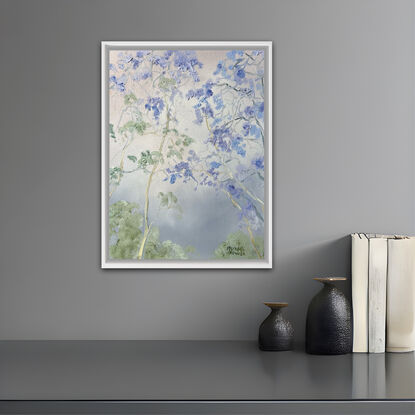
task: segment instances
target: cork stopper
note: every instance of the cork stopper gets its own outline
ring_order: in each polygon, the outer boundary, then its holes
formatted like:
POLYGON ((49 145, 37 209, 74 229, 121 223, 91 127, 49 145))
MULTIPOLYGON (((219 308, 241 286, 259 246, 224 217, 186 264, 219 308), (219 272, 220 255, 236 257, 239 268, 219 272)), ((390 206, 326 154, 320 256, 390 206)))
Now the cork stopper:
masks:
POLYGON ((263 304, 267 306, 272 309, 278 309, 289 306, 288 305, 288 303, 284 302, 264 302, 263 304))
POLYGON ((315 280, 319 282, 326 283, 341 281, 345 281, 348 279, 345 277, 316 277, 312 279, 315 280))

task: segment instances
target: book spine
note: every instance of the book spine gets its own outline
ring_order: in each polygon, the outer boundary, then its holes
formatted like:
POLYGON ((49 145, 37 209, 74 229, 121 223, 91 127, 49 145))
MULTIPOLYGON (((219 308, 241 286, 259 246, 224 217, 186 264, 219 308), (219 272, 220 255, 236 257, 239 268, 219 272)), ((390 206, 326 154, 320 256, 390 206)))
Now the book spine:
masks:
POLYGON ((368 308, 369 312, 368 321, 368 327, 369 353, 385 353, 386 333, 385 334, 386 325, 386 291, 387 269, 387 239, 379 238, 371 238, 369 241, 369 266, 368 289, 368 308))
POLYGON ((353 352, 360 352, 364 353, 368 352, 368 259, 369 255, 368 248, 368 238, 363 234, 352 234, 352 294, 353 316, 353 352))
POLYGON ((415 239, 388 240, 388 280, 387 285, 388 289, 387 304, 387 341, 386 350, 389 352, 407 352, 415 350, 415 239))

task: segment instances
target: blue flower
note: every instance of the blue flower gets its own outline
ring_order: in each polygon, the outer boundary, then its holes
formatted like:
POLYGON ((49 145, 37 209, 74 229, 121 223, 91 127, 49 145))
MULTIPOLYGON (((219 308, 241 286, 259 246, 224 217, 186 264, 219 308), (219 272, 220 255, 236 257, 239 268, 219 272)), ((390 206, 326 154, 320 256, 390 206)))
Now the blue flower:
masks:
POLYGON ((258 139, 261 135, 261 131, 259 127, 256 125, 252 125, 250 128, 250 134, 254 136, 254 137, 258 139))
POLYGON ((125 92, 126 87, 125 86, 126 80, 127 80, 125 75, 123 75, 117 79, 114 75, 110 77, 110 82, 113 83, 118 91, 123 92, 125 92))
POLYGON ((242 193, 242 189, 236 187, 232 184, 228 184, 226 187, 228 191, 233 197, 238 198, 240 197, 242 193))
POLYGON ((140 50, 136 52, 137 59, 138 58, 142 58, 146 55, 148 55, 152 52, 149 50, 140 50))
POLYGON ((219 168, 221 165, 222 164, 215 161, 214 161, 210 163, 211 168, 214 169, 219 168))
MULTIPOLYGON (((188 162, 182 161, 175 165, 175 171, 184 175, 184 182, 186 182, 191 178, 195 180, 191 170, 188 162)), ((182 175, 178 174, 178 176, 181 177, 181 176, 182 175)))
POLYGON ((208 117, 214 118, 214 114, 213 111, 208 102, 206 102, 205 106, 202 108, 201 109, 204 114, 208 117))
POLYGON ((203 64, 198 60, 195 51, 191 50, 187 50, 183 51, 178 50, 174 52, 174 64, 177 69, 178 67, 178 72, 186 72, 191 75, 191 76, 195 82, 199 82, 200 79, 196 70, 196 67, 202 68, 203 64))
POLYGON ((222 71, 224 66, 222 61, 218 61, 220 62, 218 63, 216 69, 213 73, 213 75, 217 75, 222 71))
POLYGON ((264 170, 264 157, 262 156, 261 156, 254 158, 251 162, 251 163, 255 168, 260 170, 264 170))
POLYGON ((214 95, 213 98, 214 103, 216 104, 215 109, 218 110, 222 109, 224 107, 223 100, 219 95, 214 95))
POLYGON ((250 106, 247 106, 244 111, 246 115, 246 116, 251 117, 253 117, 255 115, 255 111, 254 107, 250 106))
POLYGON ((149 97, 146 104, 145 103, 145 108, 149 111, 153 111, 153 115, 156 121, 157 120, 158 121, 161 113, 164 107, 164 102, 161 98, 157 97, 153 98, 149 97))
POLYGON ((164 69, 165 67, 166 69, 168 62, 167 64, 167 59, 164 57, 159 56, 155 55, 154 57, 153 55, 153 64, 156 65, 157 65, 164 69))
POLYGON ((213 134, 209 137, 208 141, 212 143, 215 147, 217 147, 222 151, 230 152, 230 140, 231 136, 229 128, 224 128, 218 127, 213 130, 213 134))
POLYGON ((245 157, 246 153, 246 152, 245 148, 244 150, 245 144, 243 144, 242 145, 243 141, 242 137, 238 136, 234 138, 233 138, 231 142, 231 148, 237 152, 237 154, 242 155, 240 156, 245 157))
POLYGON ((201 124, 203 122, 203 118, 201 114, 201 112, 199 108, 195 108, 196 121, 194 122, 197 124, 201 124))
POLYGON ((243 69, 239 69, 236 73, 237 76, 242 79, 245 78, 245 71, 243 69))
POLYGON ((264 103, 263 101, 256 105, 257 112, 257 115, 259 119, 263 119, 264 115, 264 103))
POLYGON ((228 59, 234 60, 236 59, 236 55, 242 56, 243 55, 243 51, 241 50, 232 50, 228 52, 227 53, 226 55, 228 59))
POLYGON ((141 75, 141 79, 144 80, 152 76, 151 72, 147 71, 143 72, 141 75))
POLYGON ((170 176, 170 184, 174 184, 176 181, 176 176, 177 175, 173 174, 170 176))
POLYGON ((243 134, 244 136, 248 136, 250 132, 251 127, 250 123, 246 122, 245 122, 242 127, 243 129, 243 134))

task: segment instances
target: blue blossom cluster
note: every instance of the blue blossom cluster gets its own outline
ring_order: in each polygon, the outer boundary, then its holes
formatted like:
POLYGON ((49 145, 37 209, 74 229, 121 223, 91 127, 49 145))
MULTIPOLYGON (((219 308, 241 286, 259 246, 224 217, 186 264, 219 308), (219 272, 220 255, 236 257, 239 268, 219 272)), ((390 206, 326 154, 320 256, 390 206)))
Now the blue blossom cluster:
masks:
POLYGON ((212 134, 208 137, 208 142, 210 142, 218 149, 225 152, 229 152, 231 148, 232 137, 231 130, 228 128, 222 128, 218 127, 213 130, 212 134))
POLYGON ((261 136, 261 131, 259 127, 255 124, 250 124, 249 122, 245 122, 242 126, 243 131, 243 135, 246 137, 250 135, 250 136, 254 136, 256 138, 260 138, 261 136))
MULTIPOLYGON (((207 170, 208 175, 214 180, 216 181, 218 179, 219 175, 219 171, 217 170, 221 165, 221 163, 214 161, 213 161, 209 163, 209 167, 207 170)), ((204 184, 203 181, 202 184, 204 184)))
POLYGON ((239 199, 243 193, 243 191, 242 189, 237 187, 233 184, 229 184, 226 186, 226 190, 231 194, 231 196, 237 199, 239 199))
POLYGON ((255 169, 260 170, 264 170, 264 156, 258 156, 254 158, 253 158, 251 162, 251 164, 255 169))
MULTIPOLYGON (((203 116, 210 118, 214 118, 214 112, 211 105, 208 100, 208 99, 214 95, 213 91, 214 83, 211 81, 207 81, 202 87, 195 90, 191 89, 187 92, 186 97, 189 100, 194 98, 198 101, 193 107, 195 112, 196 120, 195 119, 196 124, 201 124, 203 121, 203 116)), ((218 109, 218 102, 216 97, 216 109, 218 109)))
POLYGON ((202 68, 203 64, 197 58, 196 52, 192 50, 188 50, 182 51, 176 50, 178 51, 174 51, 174 64, 178 71, 182 73, 187 72, 190 74, 195 82, 199 82, 200 80, 199 76, 196 69, 198 68, 202 68))
POLYGON ((216 127, 212 132, 208 139, 208 142, 212 143, 215 147, 217 149, 224 152, 231 152, 233 149, 239 156, 245 157, 246 153, 246 145, 243 141, 242 137, 238 135, 234 136, 231 131, 229 127, 216 127))
POLYGON ((110 78, 110 88, 113 87, 114 87, 120 92, 125 92, 126 88, 127 77, 125 75, 121 75, 121 76, 117 78, 114 74, 110 78))
POLYGON ((237 137, 232 138, 231 142, 231 146, 232 150, 235 150, 237 154, 245 158, 246 152, 245 148, 247 144, 243 143, 243 138, 239 136, 235 136, 237 137))
POLYGON ((183 178, 183 183, 189 182, 190 178, 191 178, 196 182, 197 182, 192 173, 189 163, 183 161, 178 163, 172 168, 168 168, 165 170, 168 176, 163 180, 165 181, 169 180, 170 185, 175 183, 177 179, 182 178, 183 178))
POLYGON ((200 82, 198 71, 204 65, 198 60, 196 51, 192 50, 169 50, 157 52, 146 50, 140 50, 135 52, 119 52, 116 64, 110 63, 109 68, 111 74, 110 79, 110 87, 114 88, 123 93, 127 92, 127 85, 129 78, 133 81, 144 81, 153 77, 153 68, 159 68, 156 74, 157 77, 161 77, 174 82, 164 82, 163 87, 171 90, 171 101, 173 102, 175 95, 179 93, 177 86, 185 79, 189 77, 195 82, 200 82))
POLYGON ((158 121, 161 113, 164 107, 164 100, 159 97, 149 97, 146 104, 145 105, 145 109, 153 112, 153 115, 156 121, 158 121))

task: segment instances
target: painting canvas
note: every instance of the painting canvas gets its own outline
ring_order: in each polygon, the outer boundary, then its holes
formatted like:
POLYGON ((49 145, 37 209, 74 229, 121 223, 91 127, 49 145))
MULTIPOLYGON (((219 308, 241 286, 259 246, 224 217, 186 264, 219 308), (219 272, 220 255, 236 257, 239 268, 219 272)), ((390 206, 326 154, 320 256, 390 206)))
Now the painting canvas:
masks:
POLYGON ((272 268, 271 153, 271 42, 102 42, 102 268, 272 268))

